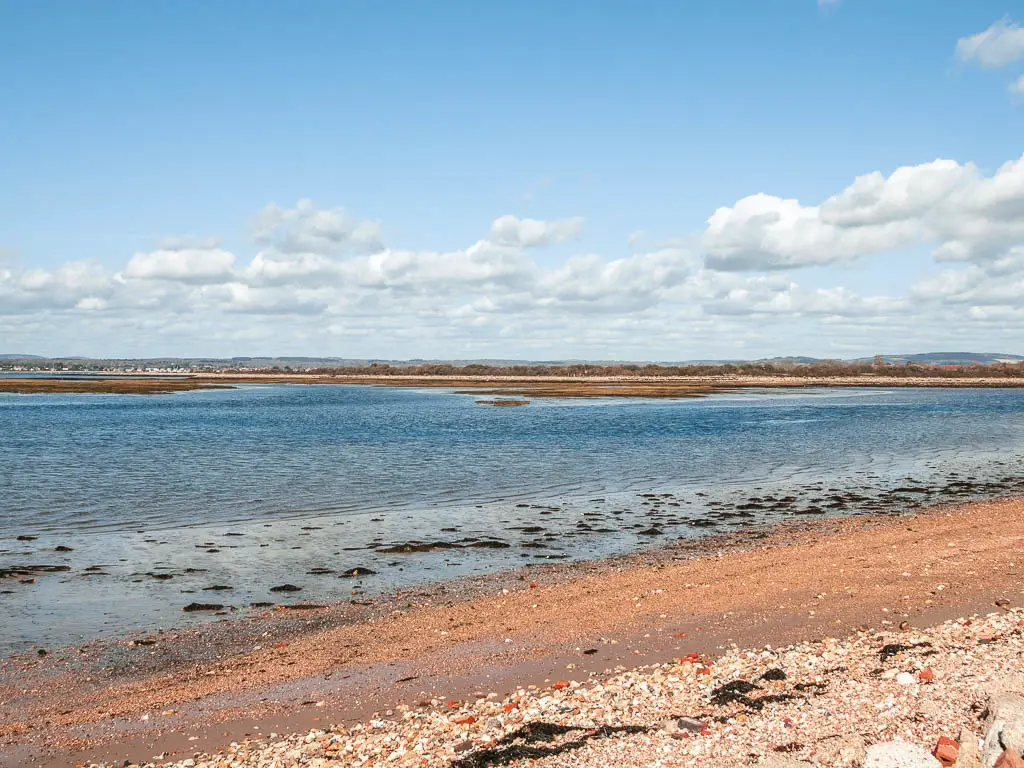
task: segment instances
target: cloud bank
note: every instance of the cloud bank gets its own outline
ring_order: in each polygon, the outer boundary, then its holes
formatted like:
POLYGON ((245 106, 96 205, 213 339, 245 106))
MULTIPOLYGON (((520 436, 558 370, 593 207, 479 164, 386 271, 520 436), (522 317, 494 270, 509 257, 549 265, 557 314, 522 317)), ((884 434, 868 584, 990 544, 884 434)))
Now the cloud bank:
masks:
POLYGON ((454 251, 399 248, 385 243, 380 222, 301 199, 291 209, 269 203, 249 222, 250 254, 234 253, 215 241, 167 240, 112 269, 91 261, 69 261, 53 269, 26 269, 9 258, 0 266, 0 332, 20 349, 59 355, 52 342, 117 345, 117 350, 81 349, 86 354, 159 354, 168 346, 177 354, 236 354, 253 347, 276 353, 367 356, 653 357, 657 359, 762 354, 766 343, 798 351, 824 336, 837 355, 870 351, 894 331, 909 345, 1015 346, 1024 327, 1024 157, 989 172, 949 159, 862 175, 817 205, 758 192, 714 211, 689 249, 671 242, 611 258, 582 248, 584 218, 544 220, 504 215, 493 220, 482 238, 454 251), (908 248, 929 250, 936 268, 905 285, 893 286, 881 279, 879 292, 866 296, 843 285, 843 266, 880 254, 899 260, 908 248), (802 273, 814 274, 809 287, 800 283, 802 273))

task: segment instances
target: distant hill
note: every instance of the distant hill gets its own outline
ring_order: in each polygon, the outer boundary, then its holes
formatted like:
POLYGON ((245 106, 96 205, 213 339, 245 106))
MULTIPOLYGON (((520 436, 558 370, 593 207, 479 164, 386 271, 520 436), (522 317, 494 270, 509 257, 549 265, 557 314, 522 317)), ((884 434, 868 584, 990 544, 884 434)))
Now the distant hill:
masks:
MULTIPOLYGON (((448 365, 453 366, 480 365, 493 367, 526 366, 543 366, 558 367, 588 365, 595 366, 642 365, 652 364, 671 367, 756 364, 803 366, 826 362, 875 363, 876 357, 848 358, 820 358, 805 356, 782 356, 754 359, 707 359, 672 361, 568 359, 558 360, 527 360, 492 358, 447 360, 441 359, 398 360, 383 358, 360 359, 339 357, 269 356, 239 356, 231 358, 163 358, 108 359, 77 357, 49 358, 40 355, 7 353, 0 355, 0 361, 9 366, 22 361, 29 365, 73 364, 76 369, 92 366, 103 369, 145 366, 168 368, 229 368, 233 367, 254 369, 289 368, 294 369, 360 367, 374 365, 389 365, 392 369, 425 365, 448 365)), ((901 366, 909 363, 930 366, 966 366, 1024 362, 1024 356, 1005 353, 953 352, 922 353, 881 355, 881 360, 887 364, 901 366)))
MULTIPOLYGON (((1024 361, 1024 356, 1000 353, 948 352, 937 352, 935 353, 925 353, 901 355, 882 355, 882 361, 891 364, 898 364, 914 363, 926 365, 951 366, 989 365, 1000 363, 1015 363, 1024 361)), ((872 362, 875 358, 862 358, 854 362, 872 362)))

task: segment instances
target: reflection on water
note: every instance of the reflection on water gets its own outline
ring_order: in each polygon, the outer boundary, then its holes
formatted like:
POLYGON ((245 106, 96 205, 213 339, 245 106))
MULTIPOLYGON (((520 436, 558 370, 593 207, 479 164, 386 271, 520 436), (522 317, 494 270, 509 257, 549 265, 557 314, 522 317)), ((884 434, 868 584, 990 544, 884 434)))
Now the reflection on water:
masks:
POLYGON ((67 564, 69 571, 0 577, 0 606, 11 620, 0 625, 0 651, 183 620, 180 607, 192 601, 242 606, 254 601, 321 600, 347 598, 355 585, 368 593, 412 583, 554 559, 599 556, 780 517, 884 511, 950 498, 967 498, 1017 491, 1024 393, 1011 390, 814 390, 733 393, 695 401, 537 401, 525 408, 480 407, 471 397, 428 391, 345 386, 250 385, 234 390, 200 391, 149 397, 106 395, 0 395, 0 568, 67 564), (267 591, 284 580, 304 587, 291 597, 267 591), (352 568, 373 570, 366 578, 341 576, 352 568))

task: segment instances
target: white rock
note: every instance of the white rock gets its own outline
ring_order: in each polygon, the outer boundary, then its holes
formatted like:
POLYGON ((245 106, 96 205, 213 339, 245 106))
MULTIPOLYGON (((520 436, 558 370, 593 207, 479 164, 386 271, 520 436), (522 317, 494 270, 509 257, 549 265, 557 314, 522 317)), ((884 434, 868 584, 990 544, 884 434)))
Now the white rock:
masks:
POLYGON ((988 704, 985 725, 987 730, 981 752, 981 762, 984 768, 992 768, 1004 750, 1008 748, 1024 754, 1024 697, 1011 693, 996 693, 991 696, 988 704))
POLYGON ((902 685, 911 685, 916 681, 913 675, 907 672, 901 672, 895 676, 896 682, 902 685))
POLYGON ((937 768, 942 765, 928 751, 917 745, 899 741, 876 744, 868 748, 863 764, 863 768, 937 768))
POLYGON ((817 763, 835 768, 858 768, 864 760, 867 745, 859 734, 848 734, 824 739, 815 746, 813 757, 817 763))
POLYGON ((959 738, 960 747, 957 758, 953 768, 981 768, 981 758, 979 746, 980 739, 976 734, 965 728, 961 732, 959 738))

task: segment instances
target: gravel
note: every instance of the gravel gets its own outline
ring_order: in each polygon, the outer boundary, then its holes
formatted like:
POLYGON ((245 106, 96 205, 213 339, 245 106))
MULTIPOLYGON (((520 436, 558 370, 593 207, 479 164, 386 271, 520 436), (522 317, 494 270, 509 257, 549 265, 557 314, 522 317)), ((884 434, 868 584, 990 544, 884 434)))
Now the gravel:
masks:
MULTIPOLYGON (((941 765, 932 755, 941 736, 958 741, 964 754, 974 755, 985 733, 988 704, 1004 692, 1024 692, 1024 611, 1010 610, 951 621, 926 630, 862 632, 845 639, 827 638, 783 648, 732 649, 714 660, 692 654, 670 663, 592 675, 588 680, 552 680, 549 686, 520 689, 502 700, 494 694, 469 702, 430 701, 428 706, 394 709, 360 724, 237 743, 214 755, 198 754, 183 761, 150 763, 176 768, 283 768, 287 766, 450 766, 454 768, 549 766, 772 766, 941 765), (916 762, 893 762, 892 754, 914 753, 916 762)), ((1006 721, 1006 704, 995 719, 1004 730, 1020 726, 1006 721)))

